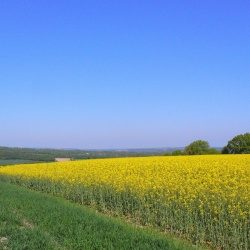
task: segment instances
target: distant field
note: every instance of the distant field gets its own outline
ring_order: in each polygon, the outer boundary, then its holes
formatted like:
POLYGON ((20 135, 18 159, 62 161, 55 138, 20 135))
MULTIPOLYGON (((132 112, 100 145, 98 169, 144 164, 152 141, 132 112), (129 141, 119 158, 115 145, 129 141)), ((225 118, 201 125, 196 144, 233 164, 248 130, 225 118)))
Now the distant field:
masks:
POLYGON ((83 159, 87 159, 106 158, 129 157, 148 156, 159 155, 163 155, 167 151, 174 151, 176 148, 169 148, 163 149, 165 148, 153 149, 138 149, 118 150, 114 149, 110 150, 90 150, 68 149, 46 149, 40 148, 42 149, 36 148, 18 148, 4 147, 0 146, 0 159, 10 159, 31 160, 37 162, 51 162, 55 161, 55 158, 60 158, 83 159))
POLYGON ((1 160, 0 158, 0 166, 10 165, 23 164, 29 163, 33 163, 36 161, 29 160, 13 159, 5 160, 1 160))

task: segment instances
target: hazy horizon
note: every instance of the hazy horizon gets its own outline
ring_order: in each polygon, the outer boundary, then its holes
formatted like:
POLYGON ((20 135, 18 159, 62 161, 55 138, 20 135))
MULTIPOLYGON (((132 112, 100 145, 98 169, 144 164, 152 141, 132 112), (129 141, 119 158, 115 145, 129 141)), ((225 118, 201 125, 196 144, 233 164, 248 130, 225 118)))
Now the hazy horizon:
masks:
MULTIPOLYGON (((139 147, 133 148, 68 148, 50 147, 24 147, 0 145, 0 147, 20 148, 40 149, 48 149, 65 150, 77 150, 90 151, 94 150, 93 151, 97 150, 95 151, 115 150, 119 151, 120 150, 151 150, 157 149, 161 150, 168 149, 184 149, 184 148, 189 145, 183 146, 173 146, 155 147, 149 147, 143 148, 139 147)), ((210 145, 210 148, 222 148, 222 146, 214 146, 210 145)))
POLYGON ((184 147, 197 139, 208 141, 211 147, 223 147, 236 135, 249 132, 250 122, 250 69, 250 1, 244 1, 146 1, 49 1, 3 0, 0 4, 0 87, 1 92, 0 105, 0 145, 9 147, 105 149, 149 148, 184 147))

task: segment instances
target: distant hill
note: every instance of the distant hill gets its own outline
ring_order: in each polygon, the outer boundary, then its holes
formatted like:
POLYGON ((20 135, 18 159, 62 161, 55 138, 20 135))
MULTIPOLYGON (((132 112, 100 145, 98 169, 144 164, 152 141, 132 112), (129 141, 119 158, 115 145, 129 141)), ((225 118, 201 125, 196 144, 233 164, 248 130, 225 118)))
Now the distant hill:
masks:
POLYGON ((55 161, 55 158, 60 158, 83 159, 107 158, 118 157, 127 157, 150 156, 157 156, 162 155, 166 152, 171 152, 177 149, 184 149, 182 148, 173 148, 169 147, 163 148, 151 148, 129 149, 115 149, 95 150, 67 149, 57 149, 35 148, 28 148, 6 147, 0 147, 0 160, 12 160, 16 159, 21 160, 28 160, 38 162, 48 162, 55 161))
MULTIPOLYGON (((108 149, 102 150, 94 149, 90 150, 74 149, 57 149, 35 148, 28 148, 6 147, 0 147, 0 160, 21 160, 37 162, 50 162, 55 161, 55 158, 87 159, 107 158, 126 157, 152 156, 159 156, 163 155, 167 152, 171 153, 176 150, 184 151, 184 147, 170 147, 154 148, 120 149, 108 149)), ((216 147, 217 150, 221 150, 221 147, 216 147)))

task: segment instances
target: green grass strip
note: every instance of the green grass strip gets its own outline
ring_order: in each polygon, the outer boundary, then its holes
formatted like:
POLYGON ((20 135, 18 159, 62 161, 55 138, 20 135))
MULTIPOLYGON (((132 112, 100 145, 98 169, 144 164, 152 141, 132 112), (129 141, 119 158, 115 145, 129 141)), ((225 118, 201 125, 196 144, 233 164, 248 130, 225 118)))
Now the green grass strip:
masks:
POLYGON ((98 214, 92 210, 76 204, 74 204, 62 199, 30 190, 29 189, 2 182, 0 182, 0 249, 13 249, 17 250, 22 249, 41 249, 60 249, 144 249, 142 250, 163 249, 179 250, 194 249, 178 240, 171 239, 152 230, 137 227, 127 223, 98 214))

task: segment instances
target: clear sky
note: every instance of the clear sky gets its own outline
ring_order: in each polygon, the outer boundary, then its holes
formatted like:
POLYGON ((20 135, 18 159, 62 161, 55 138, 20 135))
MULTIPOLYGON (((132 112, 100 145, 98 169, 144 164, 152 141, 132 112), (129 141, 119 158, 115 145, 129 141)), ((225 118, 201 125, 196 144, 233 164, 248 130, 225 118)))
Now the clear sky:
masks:
POLYGON ((179 146, 185 146, 195 140, 201 139, 209 142, 211 146, 223 146, 236 135, 250 131, 250 1, 234 0, 181 1, 129 0, 96 1, 36 0, 0 0, 0 146, 66 148, 96 149, 117 148, 137 148, 179 146))

